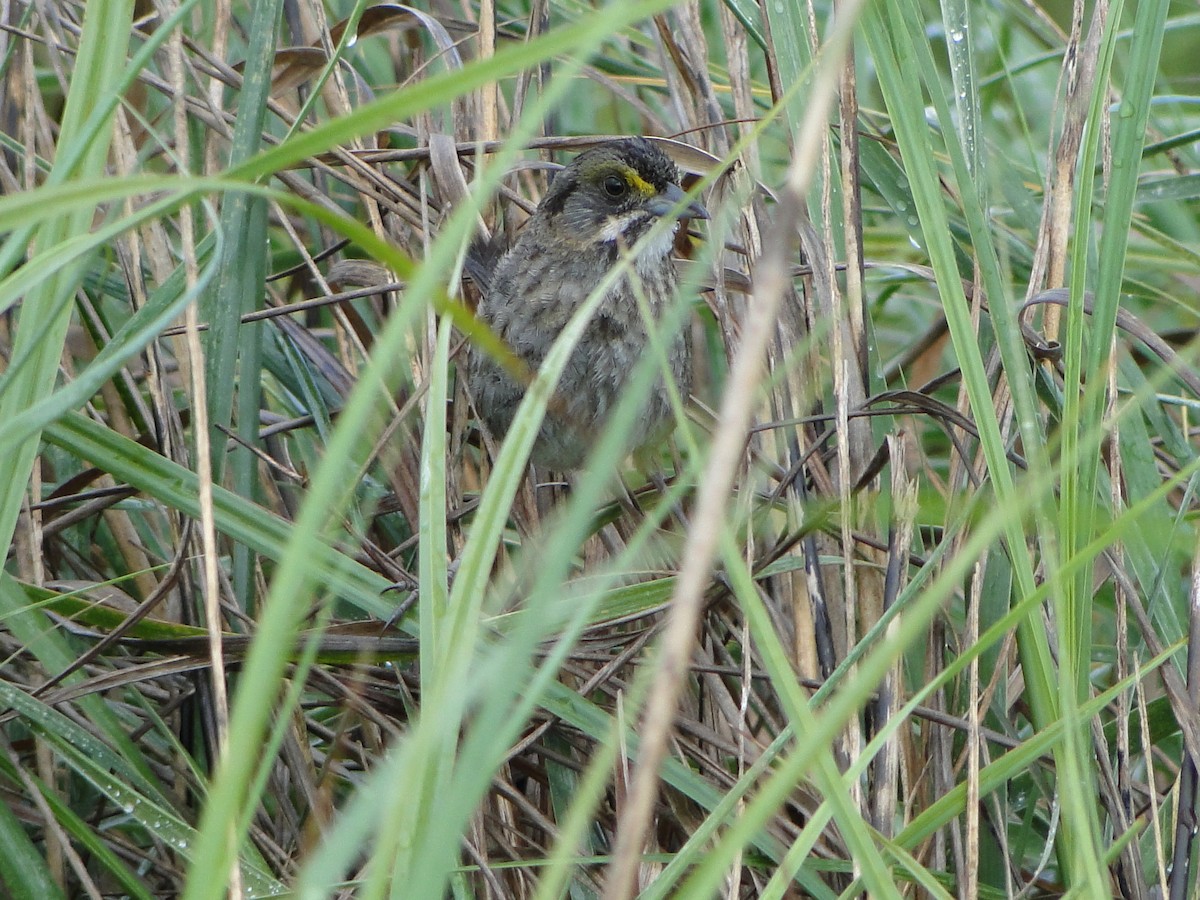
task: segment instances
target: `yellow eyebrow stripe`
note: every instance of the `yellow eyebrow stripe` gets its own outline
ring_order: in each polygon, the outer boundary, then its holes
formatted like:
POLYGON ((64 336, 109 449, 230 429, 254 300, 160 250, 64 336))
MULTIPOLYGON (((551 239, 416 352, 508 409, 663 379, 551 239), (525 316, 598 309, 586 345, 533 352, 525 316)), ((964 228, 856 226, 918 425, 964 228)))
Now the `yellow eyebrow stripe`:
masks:
POLYGON ((648 182, 639 175, 636 170, 630 167, 622 167, 624 175, 629 185, 637 192, 643 196, 648 197, 652 197, 657 194, 657 190, 648 182))

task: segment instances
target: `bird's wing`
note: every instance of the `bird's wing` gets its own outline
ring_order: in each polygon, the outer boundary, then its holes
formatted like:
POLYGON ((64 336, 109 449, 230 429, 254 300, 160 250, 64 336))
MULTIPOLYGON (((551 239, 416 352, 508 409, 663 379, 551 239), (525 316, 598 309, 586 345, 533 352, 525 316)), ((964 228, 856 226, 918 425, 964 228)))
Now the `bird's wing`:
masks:
POLYGON ((492 279, 497 266, 508 248, 504 241, 497 236, 474 238, 468 248, 464 263, 464 272, 475 284, 482 294, 486 296, 490 292, 492 279))

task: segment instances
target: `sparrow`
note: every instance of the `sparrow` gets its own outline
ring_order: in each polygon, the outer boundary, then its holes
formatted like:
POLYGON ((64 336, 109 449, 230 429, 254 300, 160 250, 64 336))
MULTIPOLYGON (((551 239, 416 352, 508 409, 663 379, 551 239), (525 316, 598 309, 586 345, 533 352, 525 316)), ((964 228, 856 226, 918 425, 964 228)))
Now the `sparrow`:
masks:
MULTIPOLYGON (((535 465, 562 472, 578 470, 623 392, 639 359, 650 349, 648 325, 638 305, 639 292, 646 300, 656 325, 675 301, 679 283, 672 253, 681 218, 710 218, 704 207, 684 195, 678 168, 662 149, 645 138, 636 137, 604 143, 579 154, 557 174, 535 211, 509 248, 492 241, 478 241, 469 249, 464 268, 481 295, 475 315, 499 337, 531 373, 539 369, 558 334, 624 254, 637 250, 631 266, 611 284, 565 366, 531 452, 535 465), (662 218, 672 222, 642 246, 637 245, 644 234, 662 218)), ((505 436, 526 390, 494 357, 471 347, 467 367, 467 385, 482 422, 496 439, 505 436)), ((634 431, 637 450, 661 437, 671 418, 670 394, 660 374, 640 412, 634 431)), ((669 373, 685 398, 691 390, 692 349, 685 329, 664 335, 669 373)))

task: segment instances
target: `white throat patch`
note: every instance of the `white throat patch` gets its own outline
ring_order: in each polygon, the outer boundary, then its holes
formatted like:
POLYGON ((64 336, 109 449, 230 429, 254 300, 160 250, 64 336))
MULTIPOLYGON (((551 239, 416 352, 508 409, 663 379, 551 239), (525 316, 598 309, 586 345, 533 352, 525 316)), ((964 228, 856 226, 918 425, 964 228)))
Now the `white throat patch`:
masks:
MULTIPOLYGON (((647 242, 643 242, 636 261, 639 271, 645 266, 656 266, 673 252, 674 238, 680 224, 676 221, 668 228, 656 227, 656 234, 647 242)), ((604 242, 617 242, 624 239, 625 233, 635 219, 646 214, 634 211, 618 216, 609 217, 600 233, 600 240, 604 242)))

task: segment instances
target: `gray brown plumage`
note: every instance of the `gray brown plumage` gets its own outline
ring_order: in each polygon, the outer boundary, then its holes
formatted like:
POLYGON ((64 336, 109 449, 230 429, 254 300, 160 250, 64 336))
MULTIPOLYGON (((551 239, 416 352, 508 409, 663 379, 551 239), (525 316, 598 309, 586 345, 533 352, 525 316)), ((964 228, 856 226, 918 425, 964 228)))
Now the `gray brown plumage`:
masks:
MULTIPOLYGON (((656 220, 669 215, 708 218, 700 203, 685 203, 677 167, 661 149, 641 137, 602 144, 579 155, 557 175, 535 212, 506 253, 493 244, 473 246, 465 269, 482 293, 476 316, 490 326, 532 373, 540 367, 553 341, 624 251, 632 249, 656 220)), ((563 373, 532 451, 533 462, 559 471, 579 468, 650 341, 631 278, 637 281, 655 319, 659 321, 676 296, 677 276, 671 256, 677 223, 644 245, 629 272, 615 281, 586 328, 563 373)), ((504 437, 525 391, 493 358, 473 348, 468 363, 468 385, 481 418, 495 438, 504 437)), ((642 443, 661 432, 670 415, 669 394, 659 378, 638 418, 635 434, 642 443)), ((670 372, 685 397, 691 385, 691 349, 685 333, 665 335, 670 372)))

